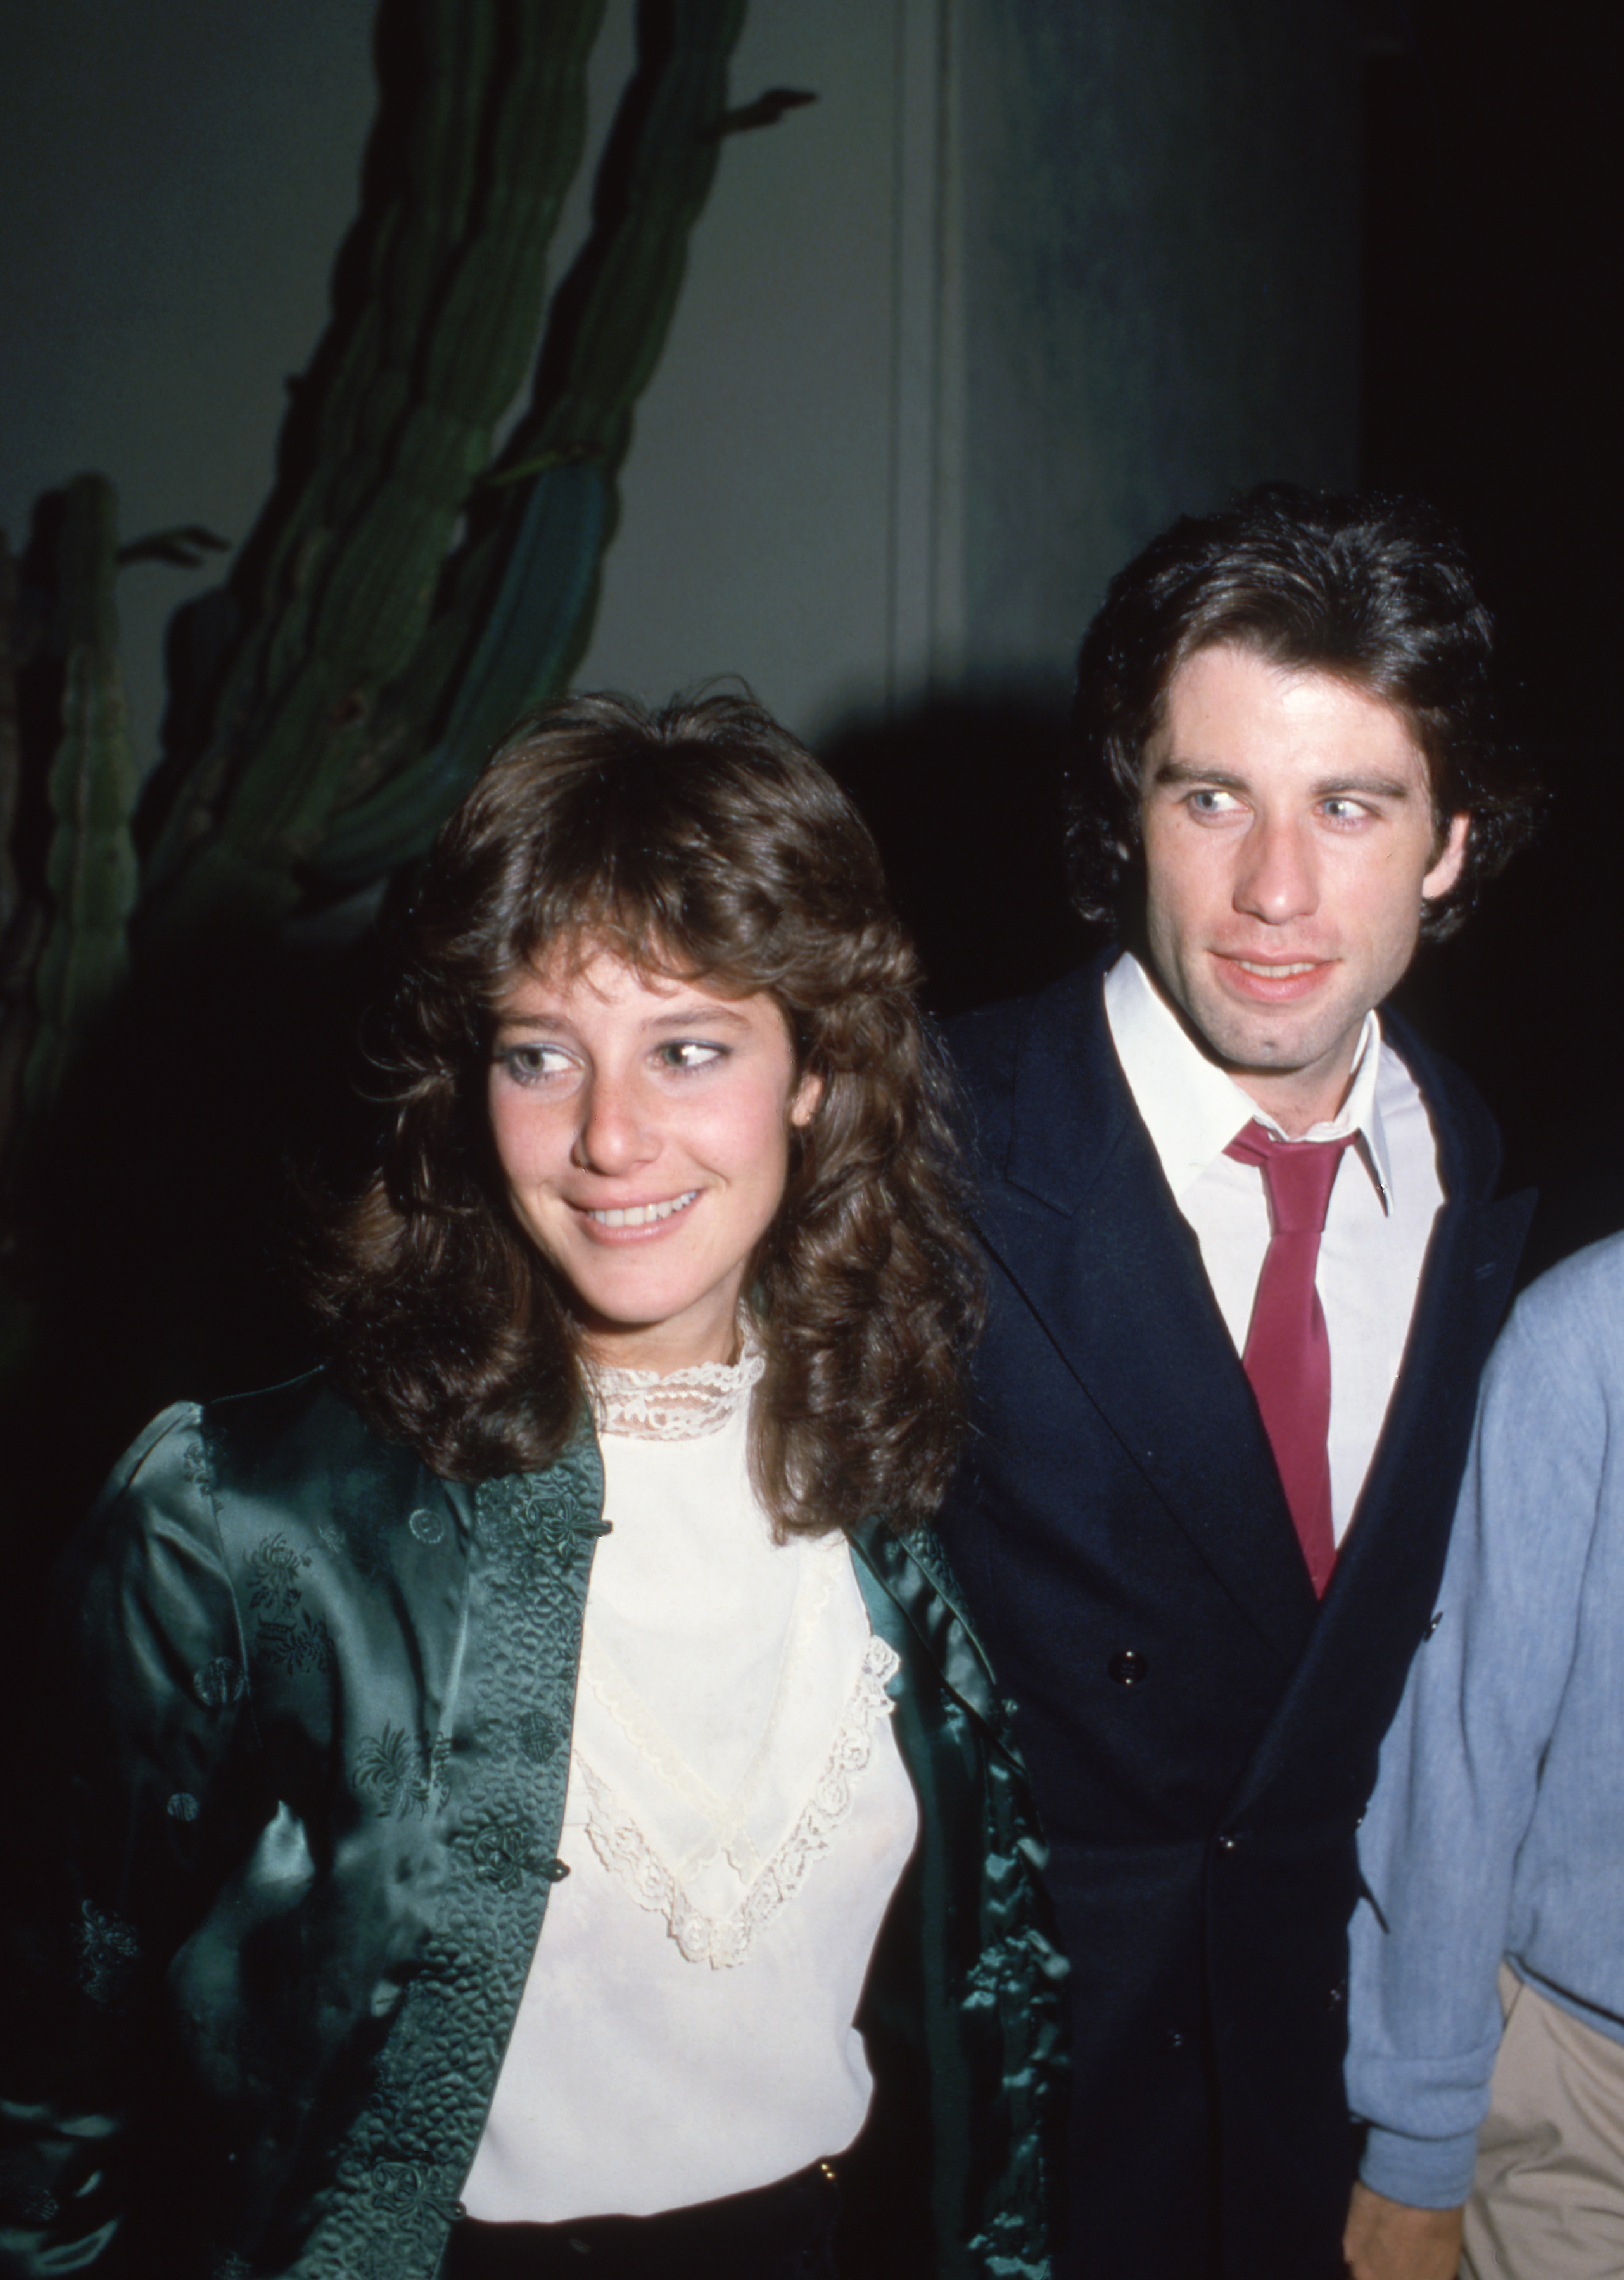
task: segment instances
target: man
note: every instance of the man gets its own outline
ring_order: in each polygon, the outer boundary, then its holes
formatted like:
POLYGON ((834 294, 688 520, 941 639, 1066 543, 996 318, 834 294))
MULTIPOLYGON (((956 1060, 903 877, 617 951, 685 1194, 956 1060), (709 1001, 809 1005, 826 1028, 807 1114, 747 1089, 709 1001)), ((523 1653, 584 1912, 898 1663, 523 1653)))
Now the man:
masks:
POLYGON ((1413 1665, 1358 1847, 1370 1895, 1354 1917, 1349 2101, 1372 2123, 1345 2243, 1355 2280, 1599 2280, 1624 2270, 1624 1237, 1584 1252, 1544 1278, 1520 1300, 1486 1374, 1479 1423, 1440 1594, 1437 1627, 1413 1665))
POLYGON ((1075 897, 1086 916, 1114 913, 1127 947, 1028 1001, 968 1016, 953 1038, 975 1115, 993 1312, 981 1361, 981 1428, 944 1514, 944 1537, 1008 1691, 1052 1845, 1051 1889, 1074 1973, 1070 2272, 1096 2280, 1334 2280, 1355 2154, 1343 2089, 1348 1918, 1358 1890, 1354 1833, 1410 1659, 1432 1611, 1482 1363, 1507 1298, 1528 1205, 1495 1203, 1498 1140, 1476 1095, 1379 1007, 1426 934, 1446 933, 1521 835, 1528 801, 1497 774, 1489 706, 1489 628, 1453 537, 1420 506, 1319 499, 1271 486, 1220 516, 1178 524, 1117 578, 1081 655, 1067 839, 1075 897))

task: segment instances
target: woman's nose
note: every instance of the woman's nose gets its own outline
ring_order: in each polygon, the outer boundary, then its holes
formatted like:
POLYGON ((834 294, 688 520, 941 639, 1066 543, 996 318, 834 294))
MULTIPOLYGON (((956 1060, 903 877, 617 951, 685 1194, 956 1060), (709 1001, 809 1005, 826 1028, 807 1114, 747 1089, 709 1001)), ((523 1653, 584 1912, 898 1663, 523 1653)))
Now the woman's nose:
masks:
POLYGON ((605 1173, 623 1173, 651 1159, 658 1147, 658 1135, 651 1129, 646 1109, 647 1105, 635 1076, 596 1071, 592 1075, 582 1092, 581 1119, 573 1153, 579 1167, 605 1173))
POLYGON ((1293 820, 1270 820, 1260 817, 1246 836, 1239 864, 1234 898, 1236 908, 1271 925, 1280 925, 1312 914, 1319 904, 1317 862, 1308 829, 1293 820))

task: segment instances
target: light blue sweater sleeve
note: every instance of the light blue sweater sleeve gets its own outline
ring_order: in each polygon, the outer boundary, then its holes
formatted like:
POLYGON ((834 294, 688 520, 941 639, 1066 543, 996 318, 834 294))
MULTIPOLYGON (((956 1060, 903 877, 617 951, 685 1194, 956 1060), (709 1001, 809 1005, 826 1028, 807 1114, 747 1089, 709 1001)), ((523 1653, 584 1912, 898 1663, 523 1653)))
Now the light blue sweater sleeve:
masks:
POLYGON ((1418 2207, 1452 2207, 1466 2197, 1502 2025, 1496 1981, 1501 1958, 1558 2003, 1624 2041, 1624 1942, 1618 1907, 1624 1868, 1624 1237, 1570 1259, 1524 1294, 1488 1367, 1434 1631, 1418 1653, 1398 1714, 1386 1740, 1358 1849, 1367 1894, 1353 1920, 1348 2087, 1351 2109, 1372 2125, 1361 2174, 1375 2191, 1418 2207))

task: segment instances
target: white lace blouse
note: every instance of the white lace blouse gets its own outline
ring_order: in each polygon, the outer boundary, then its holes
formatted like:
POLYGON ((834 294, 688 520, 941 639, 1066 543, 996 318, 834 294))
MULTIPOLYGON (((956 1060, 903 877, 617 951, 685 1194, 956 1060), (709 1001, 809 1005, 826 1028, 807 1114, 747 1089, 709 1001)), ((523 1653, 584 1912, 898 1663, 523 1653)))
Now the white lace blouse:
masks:
POLYGON ((601 1372, 596 1394, 612 1533, 598 1544, 589 1596, 561 1852, 572 1873, 554 1890, 464 2202, 483 2222, 554 2222, 609 2213, 643 2215, 754 2189, 845 2147, 862 2126, 872 2084, 854 2015, 878 1927, 917 1835, 917 1806, 888 1721, 894 1652, 872 1634, 843 1537, 775 1543, 747 1475, 749 1397, 762 1365, 754 1358, 657 1379, 644 1373, 601 1372))

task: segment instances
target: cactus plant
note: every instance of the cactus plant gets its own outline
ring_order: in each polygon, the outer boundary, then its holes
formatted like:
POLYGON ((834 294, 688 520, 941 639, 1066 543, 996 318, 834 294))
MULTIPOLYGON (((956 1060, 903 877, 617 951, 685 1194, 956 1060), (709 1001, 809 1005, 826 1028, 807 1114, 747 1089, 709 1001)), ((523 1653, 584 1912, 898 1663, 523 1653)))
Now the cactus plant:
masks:
POLYGON ((730 111, 727 74, 746 0, 638 0, 636 64, 607 140, 585 244, 546 307, 546 250, 585 144, 587 65, 605 0, 380 0, 380 104, 359 216, 339 257, 332 320, 289 406, 271 495, 227 582, 180 613, 166 752, 140 799, 119 697, 112 595, 119 559, 192 560, 211 535, 184 524, 119 551, 112 485, 89 475, 69 486, 56 564, 53 654, 65 690, 51 759, 18 731, 14 565, 0 542, 0 1347, 28 1345, 21 1294, 53 1288, 49 1232, 26 1258, 29 1164, 48 1161, 54 1110, 89 1040, 127 1010, 161 1021, 167 977, 223 969, 239 947, 275 942, 289 918, 381 878, 419 855, 516 712, 563 687, 588 638, 635 404, 659 358, 724 138, 807 99, 782 89, 730 111), (528 404, 495 457, 492 438, 535 355, 528 404))
POLYGON ((493 426, 515 393, 539 321, 543 251, 582 146, 585 65, 604 0, 419 0, 425 42, 456 67, 418 80, 407 140, 412 163, 353 251, 372 285, 366 311, 316 360, 333 374, 310 421, 310 468, 296 461, 246 554, 258 568, 258 607, 224 679, 213 733, 172 803, 143 881, 142 933, 172 941, 204 924, 267 922, 293 906, 312 878, 350 880, 415 852, 514 705, 546 693, 578 651, 601 550, 613 524, 609 489, 629 439, 629 411, 658 360, 681 282, 688 240, 715 170, 728 56, 743 19, 743 0, 668 0, 640 10, 640 65, 620 110, 590 239, 562 289, 540 357, 536 397, 504 460, 535 472, 486 495, 500 504, 443 582, 447 543, 487 468, 493 426), (339 807, 350 809, 324 874, 321 846, 339 807), (423 743, 437 719, 453 740, 423 743))
POLYGON ((92 474, 75 479, 65 495, 58 551, 58 623, 55 640, 63 658, 62 732, 46 784, 52 822, 45 874, 52 911, 33 978, 37 1025, 24 1075, 24 1106, 37 1120, 48 1113, 75 1051, 112 1006, 128 975, 128 922, 136 901, 137 870, 131 826, 140 782, 127 731, 113 595, 118 549, 116 495, 105 478, 92 474))

